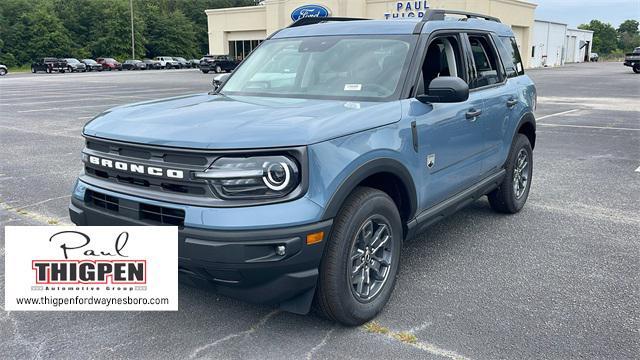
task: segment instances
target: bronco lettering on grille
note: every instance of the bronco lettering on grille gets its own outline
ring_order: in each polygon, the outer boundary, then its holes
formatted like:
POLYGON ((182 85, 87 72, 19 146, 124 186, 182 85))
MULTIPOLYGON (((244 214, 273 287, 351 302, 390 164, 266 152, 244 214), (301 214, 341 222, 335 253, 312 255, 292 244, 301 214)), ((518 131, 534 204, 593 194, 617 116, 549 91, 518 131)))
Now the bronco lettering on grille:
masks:
POLYGON ((88 155, 88 160, 91 164, 114 169, 122 171, 160 177, 166 177, 176 179, 184 179, 184 172, 181 170, 157 167, 147 166, 140 164, 131 163, 96 157, 96 156, 88 155))

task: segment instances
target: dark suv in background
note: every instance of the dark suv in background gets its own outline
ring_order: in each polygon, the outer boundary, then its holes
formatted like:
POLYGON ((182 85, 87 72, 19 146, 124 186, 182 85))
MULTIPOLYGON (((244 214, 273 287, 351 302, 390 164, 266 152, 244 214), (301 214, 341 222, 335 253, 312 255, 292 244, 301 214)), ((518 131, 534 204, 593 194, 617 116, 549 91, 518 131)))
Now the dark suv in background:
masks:
POLYGON ((233 71, 240 62, 236 60, 227 55, 205 55, 200 62, 199 67, 202 72, 205 73, 212 71, 217 73, 233 71))

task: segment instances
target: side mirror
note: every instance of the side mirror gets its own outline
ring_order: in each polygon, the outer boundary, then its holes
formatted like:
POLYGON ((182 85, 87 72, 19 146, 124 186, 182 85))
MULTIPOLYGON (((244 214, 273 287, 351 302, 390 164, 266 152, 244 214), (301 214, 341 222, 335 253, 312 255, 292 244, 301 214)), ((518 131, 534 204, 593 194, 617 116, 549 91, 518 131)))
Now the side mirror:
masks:
POLYGON ((217 91, 226 81, 229 78, 230 74, 228 73, 224 74, 219 74, 214 76, 212 82, 214 92, 215 91, 217 91))
POLYGON ((469 88, 467 83, 460 78, 451 76, 442 76, 434 79, 431 82, 428 89, 428 94, 417 95, 416 99, 424 103, 452 103, 463 102, 467 100, 469 96, 469 88))

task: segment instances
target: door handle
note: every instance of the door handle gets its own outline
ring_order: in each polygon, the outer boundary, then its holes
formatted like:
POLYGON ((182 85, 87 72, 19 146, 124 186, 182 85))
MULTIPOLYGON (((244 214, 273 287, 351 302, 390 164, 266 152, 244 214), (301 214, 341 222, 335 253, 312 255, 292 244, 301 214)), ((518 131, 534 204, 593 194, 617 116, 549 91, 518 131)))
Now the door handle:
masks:
POLYGON ((472 121, 475 121, 479 115, 480 116, 482 114, 482 110, 477 110, 473 108, 466 112, 466 118, 472 121))
POLYGON ((517 105, 518 101, 517 99, 511 98, 506 101, 507 107, 511 108, 517 105))

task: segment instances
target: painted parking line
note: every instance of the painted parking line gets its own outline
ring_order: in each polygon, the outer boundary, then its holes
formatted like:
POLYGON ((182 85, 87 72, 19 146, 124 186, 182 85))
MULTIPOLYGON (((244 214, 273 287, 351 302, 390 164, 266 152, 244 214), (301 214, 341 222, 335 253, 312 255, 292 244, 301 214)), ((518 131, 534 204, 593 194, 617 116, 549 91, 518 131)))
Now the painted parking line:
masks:
MULTIPOLYGON (((44 94, 38 98, 56 98, 60 97, 65 98, 76 96, 88 96, 92 97, 109 96, 126 96, 126 94, 156 93, 167 92, 179 92, 183 90, 194 90, 190 88, 155 89, 150 89, 146 88, 140 89, 133 89, 119 88, 116 92, 110 91, 105 94, 101 93, 95 94, 88 94, 85 92, 67 92, 63 94, 58 94, 48 95, 44 94)), ((11 101, 24 98, 23 96, 13 95, 17 97, 14 99, 9 99, 2 97, 5 101, 11 101)), ((39 104, 44 102, 39 101, 37 102, 32 102, 32 104, 39 104)), ((86 101, 86 99, 75 99, 81 101, 86 101)), ((26 103, 16 103, 16 105, 21 105, 26 103)), ((201 91, 206 93, 206 90, 201 91)))
POLYGON ((636 172, 640 172, 640 166, 634 171, 636 172))
MULTIPOLYGON (((32 102, 20 103, 13 103, 10 105, 17 106, 26 106, 46 104, 53 104, 69 102, 82 102, 86 103, 88 99, 77 98, 75 99, 68 99, 45 101, 32 102)), ((148 96, 123 95, 110 95, 100 94, 98 95, 91 95, 91 97, 98 98, 104 98, 105 100, 112 99, 123 99, 123 100, 131 98, 138 99, 153 99, 148 96)), ((76 96, 75 94, 70 96, 76 96)))
POLYGON ((552 117, 559 116, 571 113, 580 110, 578 109, 574 109, 570 110, 557 113, 547 115, 540 117, 535 120, 540 121, 544 119, 552 117))
POLYGON ((595 129, 612 130, 635 131, 640 131, 640 128, 632 128, 610 127, 598 126, 580 125, 558 124, 540 123, 542 124, 536 124, 540 126, 554 127, 558 127, 579 128, 595 129))

